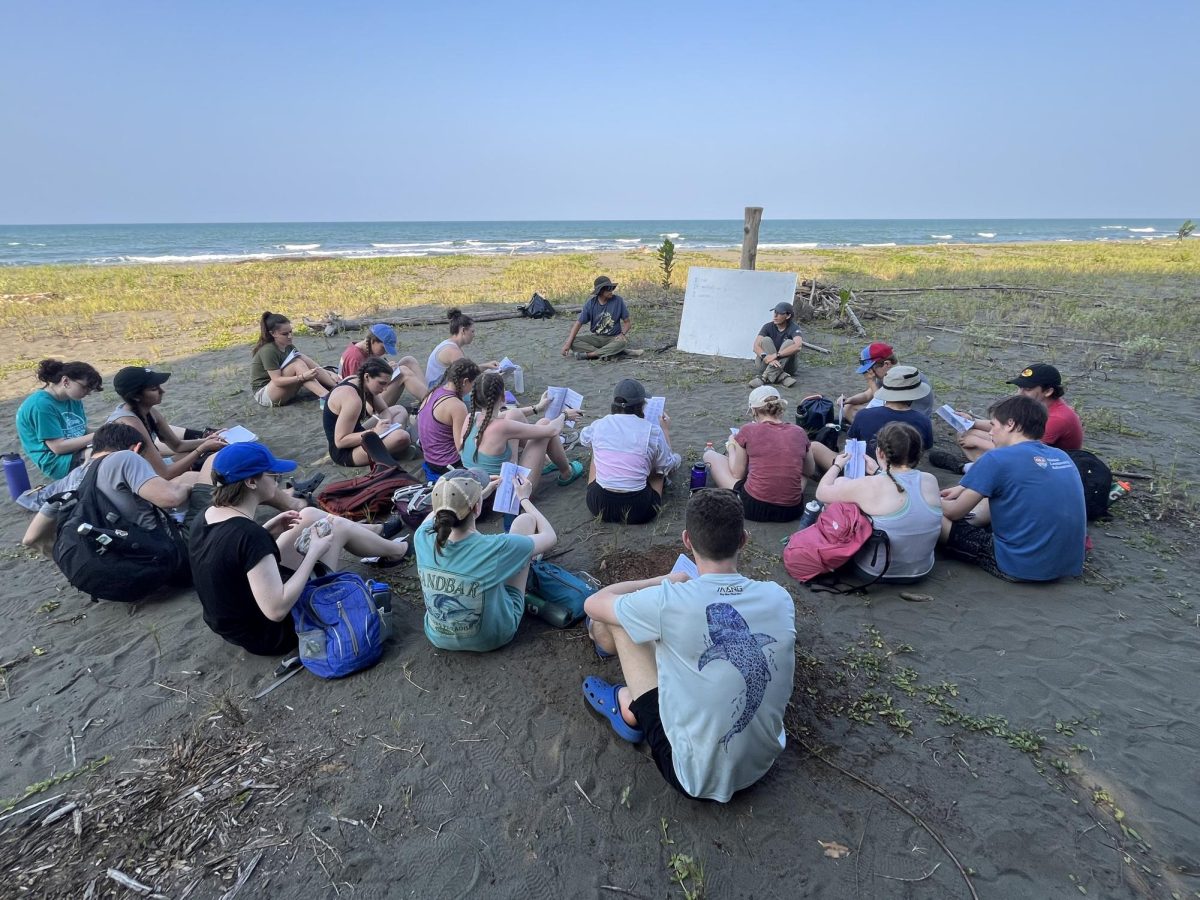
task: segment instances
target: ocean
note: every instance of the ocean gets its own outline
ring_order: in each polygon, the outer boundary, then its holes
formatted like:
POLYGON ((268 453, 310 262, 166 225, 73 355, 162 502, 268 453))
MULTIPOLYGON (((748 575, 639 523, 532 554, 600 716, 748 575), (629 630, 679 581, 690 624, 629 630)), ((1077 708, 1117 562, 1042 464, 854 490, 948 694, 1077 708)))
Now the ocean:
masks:
MULTIPOLYGON (((623 251, 657 247, 668 236, 681 251, 741 247, 742 220, 595 221, 276 223, 0 226, 0 266, 55 264, 119 265, 124 264, 213 262, 316 257, 361 258, 623 251)), ((989 244, 1018 242, 1147 241, 1173 238, 1181 219, 1006 219, 764 220, 760 232, 761 250, 951 244, 989 244)))

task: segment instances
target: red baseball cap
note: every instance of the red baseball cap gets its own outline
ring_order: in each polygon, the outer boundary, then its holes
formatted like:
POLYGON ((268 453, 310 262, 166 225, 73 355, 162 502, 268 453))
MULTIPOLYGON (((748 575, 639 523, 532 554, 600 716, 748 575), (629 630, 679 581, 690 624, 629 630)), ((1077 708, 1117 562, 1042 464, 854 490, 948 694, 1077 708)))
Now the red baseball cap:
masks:
POLYGON ((892 346, 883 342, 875 342, 863 348, 860 354, 860 365, 856 371, 860 374, 864 374, 880 361, 890 358, 895 354, 892 346))

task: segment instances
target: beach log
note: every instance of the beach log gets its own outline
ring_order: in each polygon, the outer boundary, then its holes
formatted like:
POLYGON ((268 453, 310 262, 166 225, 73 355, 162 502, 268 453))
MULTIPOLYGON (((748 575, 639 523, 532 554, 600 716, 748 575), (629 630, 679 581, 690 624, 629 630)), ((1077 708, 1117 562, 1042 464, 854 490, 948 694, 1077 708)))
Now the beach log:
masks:
MULTIPOLYGON (((444 315, 403 318, 376 317, 365 319, 339 319, 338 323, 343 330, 350 331, 362 330, 381 322, 397 328, 438 325, 445 324, 447 320, 444 315)), ((480 322, 519 318, 523 316, 517 309, 484 311, 476 313, 468 313, 473 321, 480 322)), ((307 328, 316 332, 321 332, 329 322, 325 320, 305 318, 301 319, 307 328)), ((558 315, 575 316, 582 310, 581 305, 571 307, 558 307, 556 311, 558 315)))
POLYGON ((763 213, 763 207, 746 207, 744 219, 744 233, 741 256, 740 268, 751 270, 755 269, 759 237, 760 226, 763 213))

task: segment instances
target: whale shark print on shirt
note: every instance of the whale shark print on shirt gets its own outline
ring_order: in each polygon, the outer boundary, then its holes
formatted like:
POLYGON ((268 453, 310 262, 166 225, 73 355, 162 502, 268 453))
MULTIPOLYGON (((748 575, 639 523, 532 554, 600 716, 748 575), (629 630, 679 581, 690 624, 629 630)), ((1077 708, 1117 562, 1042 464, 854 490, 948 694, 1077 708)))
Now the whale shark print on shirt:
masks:
POLYGON ((729 741, 752 721, 762 701, 771 675, 769 662, 763 647, 777 640, 766 633, 752 633, 744 618, 732 605, 725 603, 713 603, 706 608, 710 644, 698 661, 699 671, 715 660, 725 660, 736 668, 745 681, 745 696, 742 711, 730 729, 721 739, 721 744, 727 748, 729 741))

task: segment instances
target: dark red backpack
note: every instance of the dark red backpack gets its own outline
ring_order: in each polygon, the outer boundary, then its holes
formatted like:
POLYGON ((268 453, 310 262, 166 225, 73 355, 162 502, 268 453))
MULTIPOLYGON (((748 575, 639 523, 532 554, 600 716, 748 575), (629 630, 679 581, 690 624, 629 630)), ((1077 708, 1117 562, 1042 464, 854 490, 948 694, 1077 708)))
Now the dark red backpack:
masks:
POLYGON ((405 470, 397 467, 381 467, 369 474, 330 483, 316 499, 321 509, 352 520, 372 522, 386 520, 393 510, 393 496, 398 489, 420 484, 419 480, 405 470))

